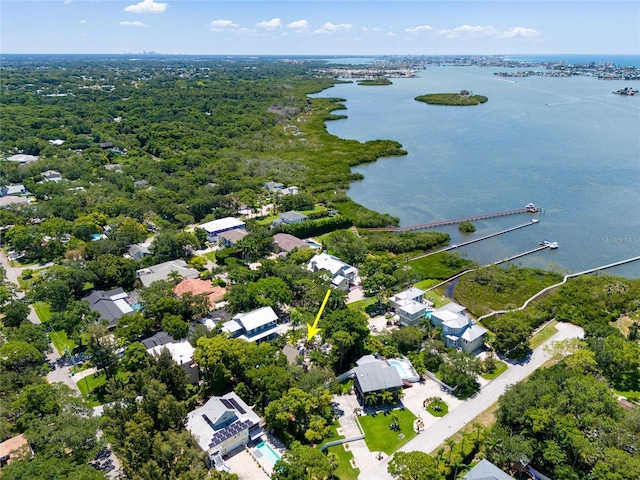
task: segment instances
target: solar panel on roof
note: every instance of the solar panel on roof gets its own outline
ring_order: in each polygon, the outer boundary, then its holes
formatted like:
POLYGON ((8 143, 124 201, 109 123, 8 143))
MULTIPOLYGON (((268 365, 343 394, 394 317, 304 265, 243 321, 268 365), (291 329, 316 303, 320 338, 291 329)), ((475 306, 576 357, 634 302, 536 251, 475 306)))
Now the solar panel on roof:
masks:
POLYGON ((233 405, 241 414, 245 414, 246 412, 238 403, 235 399, 231 398, 229 400, 233 405))
POLYGON ((227 408, 232 409, 233 407, 233 406, 227 399, 221 398, 220 400, 223 405, 227 408))

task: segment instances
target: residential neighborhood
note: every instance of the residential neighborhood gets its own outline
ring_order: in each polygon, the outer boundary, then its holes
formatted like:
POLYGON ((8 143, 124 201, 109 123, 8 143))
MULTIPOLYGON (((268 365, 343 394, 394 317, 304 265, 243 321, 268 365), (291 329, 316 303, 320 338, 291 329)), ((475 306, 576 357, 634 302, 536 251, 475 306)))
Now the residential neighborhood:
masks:
MULTIPOLYGON (((578 272, 524 267, 515 260, 527 254, 489 250, 492 260, 478 259, 457 247, 542 227, 544 208, 502 209, 506 215, 462 211, 449 218, 474 218, 479 232, 459 228, 462 222, 439 219, 431 205, 412 205, 419 225, 407 226, 406 218, 372 210, 350 198, 350 184, 363 178, 353 167, 384 158, 391 167, 408 152, 395 140, 346 141, 325 128, 346 101, 317 94, 340 84, 333 69, 302 58, 179 58, 145 55, 110 58, 6 58, 2 65, 0 202, 0 479, 164 480, 377 480, 584 479, 631 480, 640 468, 640 282, 634 277, 608 275, 611 265, 632 265, 637 257, 578 272)), ((413 64, 398 59, 387 71, 413 72, 413 64)))

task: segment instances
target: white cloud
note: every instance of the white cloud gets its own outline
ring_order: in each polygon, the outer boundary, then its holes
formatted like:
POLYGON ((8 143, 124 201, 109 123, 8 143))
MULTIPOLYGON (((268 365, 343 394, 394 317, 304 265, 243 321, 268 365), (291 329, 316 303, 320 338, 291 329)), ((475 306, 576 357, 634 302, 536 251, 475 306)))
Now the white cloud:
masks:
POLYGON ((307 20, 303 19, 302 19, 290 23, 285 26, 290 29, 296 31, 294 32, 302 33, 308 31, 309 27, 309 24, 307 20))
POLYGON ((458 27, 450 29, 442 29, 437 32, 438 35, 448 39, 455 39, 464 38, 468 39, 489 38, 529 38, 539 36, 540 32, 534 29, 523 27, 513 27, 503 31, 498 30, 491 26, 480 26, 463 25, 458 27))
POLYGON ((78 22, 81 24, 86 24, 87 22, 87 21, 83 19, 78 22))
POLYGON ((156 14, 163 13, 168 7, 168 3, 157 3, 152 0, 142 0, 140 3, 134 4, 125 7, 124 11, 134 13, 149 13, 156 14))
POLYGON ((237 24, 233 23, 233 21, 229 20, 219 19, 221 20, 213 20, 209 25, 210 30, 219 32, 226 31, 237 31, 241 27, 237 24))
POLYGON ((388 31, 386 35, 389 37, 393 37, 398 36, 395 33, 390 31, 389 33, 388 31))
POLYGON ((321 28, 314 31, 313 34, 318 34, 331 33, 339 31, 349 31, 353 28, 351 24, 334 24, 327 22, 321 28))
POLYGON ((137 21, 123 21, 119 23, 121 24, 119 25, 134 27, 150 27, 150 25, 142 23, 143 22, 137 21))
POLYGON ((261 22, 256 24, 256 27, 265 29, 266 30, 274 30, 280 28, 282 25, 281 20, 278 18, 273 18, 272 20, 266 21, 261 22))
POLYGON ((502 36, 506 38, 524 38, 540 36, 540 32, 534 29, 523 27, 513 27, 503 32, 502 36))
POLYGON ((427 31, 433 30, 433 27, 429 25, 420 25, 422 26, 418 26, 411 28, 404 29, 406 33, 419 33, 427 31))

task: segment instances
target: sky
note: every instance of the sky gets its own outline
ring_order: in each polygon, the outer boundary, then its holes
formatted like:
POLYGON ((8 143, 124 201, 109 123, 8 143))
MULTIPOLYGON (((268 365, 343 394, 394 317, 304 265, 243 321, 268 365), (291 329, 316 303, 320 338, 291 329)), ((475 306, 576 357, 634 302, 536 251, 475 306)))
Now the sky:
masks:
POLYGON ((576 1, 514 0, 509 1, 345 0, 226 1, 210 0, 0 0, 0 53, 138 53, 234 55, 481 55, 504 54, 640 54, 640 0, 603 1, 576 1))

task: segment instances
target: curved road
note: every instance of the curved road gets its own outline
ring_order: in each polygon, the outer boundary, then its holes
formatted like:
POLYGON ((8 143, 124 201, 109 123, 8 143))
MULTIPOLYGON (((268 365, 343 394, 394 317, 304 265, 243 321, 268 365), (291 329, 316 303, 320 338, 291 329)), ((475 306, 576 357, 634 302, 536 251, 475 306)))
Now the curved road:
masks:
MULTIPOLYGON (((510 365, 508 370, 484 387, 475 397, 468 400, 451 412, 440 419, 423 433, 414 438, 402 447, 398 451, 419 451, 430 453, 436 450, 443 442, 470 422, 477 416, 496 402, 508 386, 517 383, 530 375, 550 358, 550 354, 545 351, 544 347, 552 342, 564 340, 570 338, 581 338, 585 335, 583 329, 574 325, 564 323, 560 323, 556 325, 558 332, 536 349, 527 363, 510 365)), ((361 472, 358 478, 362 480, 393 480, 392 476, 387 471, 389 457, 375 463, 371 457, 367 458, 357 459, 361 472)))

